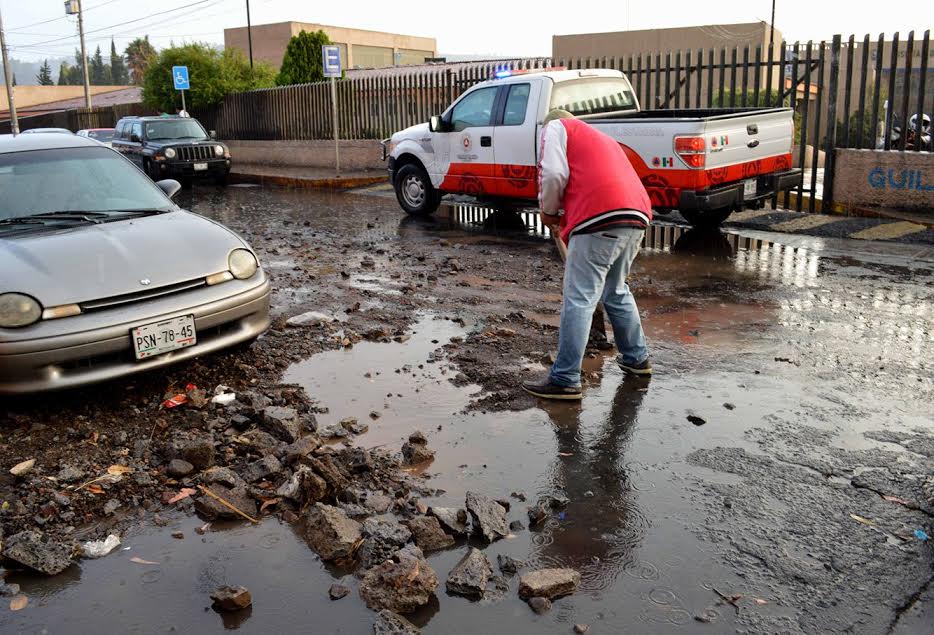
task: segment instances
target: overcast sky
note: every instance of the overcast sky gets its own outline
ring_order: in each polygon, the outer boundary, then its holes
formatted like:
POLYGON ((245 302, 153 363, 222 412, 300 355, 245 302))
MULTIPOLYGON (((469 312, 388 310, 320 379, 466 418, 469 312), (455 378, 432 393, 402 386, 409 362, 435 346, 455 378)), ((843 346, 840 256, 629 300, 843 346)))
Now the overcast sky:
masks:
MULTIPOLYGON (((572 2, 504 2, 500 0, 475 0, 471 2, 358 0, 328 3, 305 0, 251 0, 252 24, 259 24, 292 20, 436 37, 441 54, 550 55, 551 35, 746 22, 770 20, 771 0, 749 0, 745 2, 681 0, 576 0, 572 2), (531 7, 562 7, 557 11, 536 13, 531 7)), ((156 47, 192 40, 223 43, 223 29, 246 24, 245 0, 167 0, 156 2, 133 0, 85 0, 85 26, 90 52, 98 45, 107 50, 112 35, 121 50, 132 37, 148 34, 156 47)), ((930 1, 906 0, 892 5, 891 11, 877 7, 864 10, 855 2, 820 2, 816 0, 777 0, 776 26, 788 40, 828 39, 835 33, 858 34, 916 30, 920 32, 931 27, 930 1), (923 16, 925 23, 918 23, 917 16, 923 16)), ((64 18, 63 0, 0 0, 0 8, 12 56, 23 60, 70 55, 77 44, 75 18, 64 18)))

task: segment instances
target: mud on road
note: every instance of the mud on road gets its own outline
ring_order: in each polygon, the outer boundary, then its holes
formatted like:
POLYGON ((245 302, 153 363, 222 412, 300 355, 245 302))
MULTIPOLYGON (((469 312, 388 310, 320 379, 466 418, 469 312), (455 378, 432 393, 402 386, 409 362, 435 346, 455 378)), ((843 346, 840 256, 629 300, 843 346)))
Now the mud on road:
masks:
POLYGON ((51 579, 37 576, 8 561, 5 579, 31 601, 17 612, 0 605, 0 628, 28 632, 100 629, 290 632, 313 622, 324 632, 370 632, 375 614, 365 607, 352 565, 324 564, 306 542, 301 509, 275 492, 298 468, 282 455, 285 441, 252 432, 266 407, 292 408, 298 425, 316 427, 330 461, 352 478, 364 447, 376 466, 358 485, 358 501, 331 499, 352 514, 415 518, 428 506, 462 508, 467 490, 511 502, 507 520, 524 524, 490 546, 471 538, 425 556, 442 582, 427 604, 406 617, 427 632, 497 630, 565 633, 584 623, 594 632, 927 632, 932 600, 931 522, 934 511, 934 385, 930 354, 934 340, 934 263, 903 247, 757 233, 699 234, 661 223, 650 228, 630 282, 642 312, 657 374, 649 382, 625 380, 609 354, 592 351, 586 361, 585 399, 580 406, 542 404, 517 390, 520 378, 544 371, 557 339, 561 265, 554 248, 519 217, 486 214, 467 206, 446 207, 431 219, 402 218, 393 201, 378 197, 232 187, 193 189, 181 204, 229 225, 252 243, 273 281, 274 327, 251 347, 73 393, 8 402, 0 414, 0 519, 5 537, 30 529, 70 543, 120 534, 123 546, 101 560, 82 560, 51 579), (539 616, 517 597, 517 579, 506 580, 507 591, 476 603, 444 591, 443 580, 471 544, 493 561, 505 555, 526 563, 520 573, 544 567, 571 567, 582 574, 580 588, 539 616), (171 449, 208 439, 214 464, 259 477, 247 493, 262 523, 198 519, 192 502, 209 480, 197 465, 190 476, 169 476, 171 449), (211 396, 218 385, 238 394, 236 405, 163 409, 161 402, 192 383, 211 396), (228 616, 205 611, 211 591, 223 584, 248 586, 254 607, 228 616), (416 468, 399 464, 401 446, 416 428, 426 434, 435 459, 416 468), (550 495, 569 499, 530 530, 525 506, 550 495), (279 451, 283 471, 260 475, 256 462, 279 451), (327 589, 339 580, 353 590, 347 598, 332 602, 327 589), (37 459, 30 473, 15 479, 7 469, 26 459, 37 459), (313 311, 327 314, 294 327, 286 320, 313 311), (170 503, 186 487, 196 493, 170 503))

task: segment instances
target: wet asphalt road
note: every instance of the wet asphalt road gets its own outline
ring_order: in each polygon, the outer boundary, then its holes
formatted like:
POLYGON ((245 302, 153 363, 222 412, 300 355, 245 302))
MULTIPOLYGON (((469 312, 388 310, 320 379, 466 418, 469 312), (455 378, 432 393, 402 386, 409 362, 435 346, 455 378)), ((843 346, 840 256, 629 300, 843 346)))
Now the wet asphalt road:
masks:
MULTIPOLYGON (((583 588, 540 617, 511 591, 500 601, 475 603, 445 594, 442 580, 467 547, 463 545, 428 557, 442 582, 435 602, 411 617, 427 633, 473 632, 570 633, 575 623, 590 624, 590 633, 889 633, 928 633, 934 608, 934 553, 914 531, 932 532, 934 481, 934 258, 909 246, 745 232, 700 235, 660 223, 649 231, 632 280, 657 368, 651 382, 626 380, 609 357, 588 360, 588 367, 602 370, 578 405, 540 403, 519 411, 469 410, 483 389, 447 381, 459 372, 456 362, 428 363, 439 344, 484 328, 485 321, 516 306, 546 325, 557 319, 509 279, 509 267, 536 267, 549 245, 533 231, 507 232, 486 227, 473 208, 448 208, 429 224, 403 220, 393 201, 379 197, 236 188, 187 192, 181 202, 248 235, 276 282, 275 311, 287 316, 307 309, 311 297, 331 312, 341 307, 339 289, 312 294, 278 244, 259 243, 249 224, 288 224, 295 235, 315 231, 360 251, 359 228, 371 222, 368 237, 415 249, 435 245, 442 236, 471 268, 459 276, 487 297, 459 305, 456 293, 440 291, 420 302, 412 315, 411 340, 389 344, 365 342, 349 349, 324 352, 289 367, 282 380, 300 384, 328 410, 321 424, 379 409, 384 416, 358 441, 366 446, 397 445, 416 427, 428 432, 437 456, 425 475, 445 493, 427 503, 460 505, 467 489, 499 497, 564 493, 572 503, 537 531, 521 531, 484 549, 492 561, 501 552, 529 562, 529 567, 570 566, 582 572, 583 588), (454 312, 465 318, 465 327, 443 318, 454 312)), ((343 573, 324 566, 289 526, 271 518, 258 527, 233 524, 196 537, 197 519, 177 516, 167 528, 139 527, 124 538, 130 550, 79 566, 50 581, 21 576, 16 580, 33 601, 28 611, 0 613, 0 630, 7 632, 221 632, 368 632, 373 618, 356 593, 338 603, 327 600, 327 587, 343 573), (207 609, 207 594, 220 583, 243 584, 253 591, 253 610, 229 620, 207 609), (146 567, 127 562, 131 554, 160 564, 146 567), (182 529, 188 540, 169 537, 182 529)), ((380 262, 377 272, 352 278, 374 307, 399 302, 400 263, 380 262)), ((498 360, 509 374, 542 370, 532 349, 523 358, 498 360)), ((525 520, 524 505, 515 500, 508 518, 525 520)))

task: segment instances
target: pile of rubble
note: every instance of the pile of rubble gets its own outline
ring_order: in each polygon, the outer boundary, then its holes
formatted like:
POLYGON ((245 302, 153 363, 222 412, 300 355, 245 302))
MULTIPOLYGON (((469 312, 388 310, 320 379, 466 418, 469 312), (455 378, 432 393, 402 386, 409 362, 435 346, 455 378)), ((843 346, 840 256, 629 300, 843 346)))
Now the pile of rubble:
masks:
MULTIPOLYGON (((379 615, 376 632, 417 632, 401 616, 428 604, 440 581, 424 554, 457 546, 473 536, 488 544, 524 528, 521 522, 506 523, 509 503, 470 491, 462 508, 427 507, 420 499, 437 494, 425 485, 425 478, 401 469, 433 460, 434 455, 424 434, 415 431, 397 453, 354 446, 354 437, 368 429, 353 418, 320 430, 313 408, 300 391, 284 388, 265 392, 253 391, 214 401, 190 392, 184 407, 167 415, 178 418, 161 441, 135 440, 132 447, 115 451, 120 461, 103 470, 98 465, 43 465, 28 461, 16 465, 10 474, 24 493, 52 498, 43 523, 36 522, 0 540, 4 559, 49 575, 61 573, 81 557, 101 557, 119 545, 119 536, 81 543, 72 536, 73 500, 105 501, 103 513, 119 515, 121 509, 148 508, 157 522, 166 509, 194 512, 207 519, 242 519, 255 522, 272 513, 300 527, 309 545, 325 560, 353 567, 358 574, 360 598, 379 615), (340 436, 340 445, 326 442, 340 436)), ((510 589, 505 578, 494 574, 492 564, 483 552, 470 546, 445 579, 446 591, 474 599, 498 600, 510 589)), ((530 572, 519 580, 519 595, 537 611, 547 610, 551 599, 575 591, 581 576, 567 569, 530 572)), ((245 588, 217 590, 214 605, 228 611, 247 606, 252 602, 245 588)), ((501 556, 497 565, 503 576, 514 576, 524 564, 501 556)), ((558 498, 529 508, 530 522, 540 522, 558 498)), ((329 591, 333 600, 346 596, 351 589, 336 583, 329 591)), ((29 508, 20 501, 18 511, 28 513, 29 508)), ((22 523, 27 515, 12 515, 22 523)))

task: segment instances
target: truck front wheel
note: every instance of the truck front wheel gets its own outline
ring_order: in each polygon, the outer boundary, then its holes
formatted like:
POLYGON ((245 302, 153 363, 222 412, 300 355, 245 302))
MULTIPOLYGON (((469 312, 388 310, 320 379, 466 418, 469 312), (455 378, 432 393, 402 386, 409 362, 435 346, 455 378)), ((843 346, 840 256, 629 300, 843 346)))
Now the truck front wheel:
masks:
POLYGON ((696 228, 714 228, 719 227, 730 215, 733 209, 727 208, 722 209, 708 210, 679 210, 679 212, 686 221, 696 228))
POLYGON ((436 211, 440 204, 441 194, 433 186, 427 173, 419 166, 412 164, 408 164, 400 168, 396 175, 394 186, 398 202, 407 213, 415 215, 429 215, 436 211))

